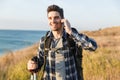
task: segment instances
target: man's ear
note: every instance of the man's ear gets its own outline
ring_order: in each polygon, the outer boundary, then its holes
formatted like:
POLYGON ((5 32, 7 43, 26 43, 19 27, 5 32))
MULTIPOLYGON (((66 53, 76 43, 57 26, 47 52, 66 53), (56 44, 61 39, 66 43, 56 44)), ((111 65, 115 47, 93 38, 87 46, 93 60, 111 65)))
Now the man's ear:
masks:
POLYGON ((61 19, 61 23, 64 28, 64 21, 65 20, 61 19))

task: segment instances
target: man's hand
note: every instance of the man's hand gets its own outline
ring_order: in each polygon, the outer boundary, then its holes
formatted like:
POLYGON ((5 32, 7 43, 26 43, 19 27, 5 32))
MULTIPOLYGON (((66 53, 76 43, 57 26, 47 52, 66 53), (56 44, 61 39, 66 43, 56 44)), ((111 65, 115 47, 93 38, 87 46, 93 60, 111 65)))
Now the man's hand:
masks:
POLYGON ((27 64, 27 68, 30 72, 34 72, 35 69, 37 69, 38 65, 36 64, 37 63, 31 60, 29 60, 27 64))
POLYGON ((64 28, 67 33, 71 35, 72 31, 71 26, 68 20, 65 19, 61 19, 61 23, 65 24, 64 25, 64 28))

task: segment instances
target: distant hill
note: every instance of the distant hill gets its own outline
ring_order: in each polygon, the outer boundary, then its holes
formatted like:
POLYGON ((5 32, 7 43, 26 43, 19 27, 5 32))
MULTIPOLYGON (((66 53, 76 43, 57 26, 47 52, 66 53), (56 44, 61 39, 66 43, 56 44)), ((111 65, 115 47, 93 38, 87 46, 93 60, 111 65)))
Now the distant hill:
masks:
POLYGON ((102 29, 95 31, 85 31, 82 33, 86 34, 91 37, 95 39, 97 42, 100 48, 101 47, 116 47, 120 49, 120 26, 116 26, 118 27, 114 27, 102 29))
POLYGON ((101 29, 94 31, 85 31, 83 32, 91 36, 119 36, 120 34, 120 26, 115 26, 117 27, 113 27, 101 29))

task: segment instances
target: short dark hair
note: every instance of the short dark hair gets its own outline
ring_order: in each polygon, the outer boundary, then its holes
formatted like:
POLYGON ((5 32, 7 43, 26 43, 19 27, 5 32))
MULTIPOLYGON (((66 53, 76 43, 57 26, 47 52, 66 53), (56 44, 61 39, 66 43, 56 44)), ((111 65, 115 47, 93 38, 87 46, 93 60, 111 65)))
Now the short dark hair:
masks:
POLYGON ((63 17, 64 19, 63 9, 56 5, 51 5, 49 6, 48 6, 47 10, 47 14, 52 11, 56 11, 59 12, 59 13, 62 19, 63 17))

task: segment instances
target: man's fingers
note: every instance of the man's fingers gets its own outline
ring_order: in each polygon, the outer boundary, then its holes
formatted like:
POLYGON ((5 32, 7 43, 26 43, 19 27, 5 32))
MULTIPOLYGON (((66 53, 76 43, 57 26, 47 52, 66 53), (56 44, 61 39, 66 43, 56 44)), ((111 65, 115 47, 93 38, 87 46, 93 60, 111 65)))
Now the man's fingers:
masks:
POLYGON ((27 64, 28 71, 29 70, 33 70, 37 68, 37 65, 34 61, 30 60, 29 60, 27 64))
POLYGON ((61 23, 65 22, 64 21, 64 19, 61 19, 61 23))

